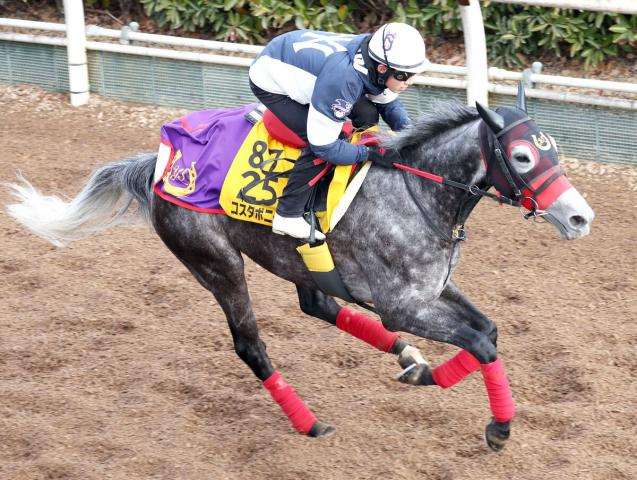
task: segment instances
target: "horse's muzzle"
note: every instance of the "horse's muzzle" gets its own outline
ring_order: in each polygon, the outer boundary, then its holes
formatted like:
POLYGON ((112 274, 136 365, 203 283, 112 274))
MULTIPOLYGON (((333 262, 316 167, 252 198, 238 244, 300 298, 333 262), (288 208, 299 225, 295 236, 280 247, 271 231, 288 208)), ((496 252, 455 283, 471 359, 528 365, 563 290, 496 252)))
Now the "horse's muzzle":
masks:
POLYGON ((585 236, 590 233, 590 226, 595 216, 593 210, 579 192, 574 188, 570 188, 561 194, 546 210, 547 214, 543 217, 557 228, 562 238, 568 240, 574 240, 585 236))

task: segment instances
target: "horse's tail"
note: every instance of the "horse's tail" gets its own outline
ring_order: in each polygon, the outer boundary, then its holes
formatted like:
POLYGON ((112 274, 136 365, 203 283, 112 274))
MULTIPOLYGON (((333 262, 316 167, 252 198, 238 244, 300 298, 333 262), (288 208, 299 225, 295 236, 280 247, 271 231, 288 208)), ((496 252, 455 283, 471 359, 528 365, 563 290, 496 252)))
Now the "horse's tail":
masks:
POLYGON ((110 163, 99 168, 93 173, 80 193, 70 201, 65 201, 55 196, 44 196, 20 175, 20 183, 8 185, 19 202, 7 206, 8 213, 31 231, 58 246, 64 246, 70 242, 84 238, 118 224, 136 224, 150 221, 153 176, 157 157, 157 153, 145 153, 123 160, 110 163), (138 206, 135 214, 124 216, 135 199, 138 206))

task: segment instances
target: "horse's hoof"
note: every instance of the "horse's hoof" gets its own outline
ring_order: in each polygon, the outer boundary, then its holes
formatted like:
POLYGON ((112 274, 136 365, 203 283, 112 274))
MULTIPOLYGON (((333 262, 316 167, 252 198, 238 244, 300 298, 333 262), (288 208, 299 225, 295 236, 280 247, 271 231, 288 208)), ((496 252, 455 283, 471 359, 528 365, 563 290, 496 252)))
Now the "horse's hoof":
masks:
POLYGON ((419 350, 417 348, 407 345, 399 355, 398 362, 403 369, 396 378, 399 382, 415 385, 435 385, 431 373, 431 369, 419 350))
POLYGON ((485 441, 488 447, 495 451, 499 451, 503 449, 510 436, 510 422, 498 422, 494 419, 492 419, 485 429, 485 441))
POLYGON ((432 376, 432 372, 428 364, 421 364, 413 363, 402 371, 397 378, 399 382, 414 385, 434 385, 436 384, 432 376))
POLYGON ((317 420, 310 430, 307 435, 310 437, 327 437, 331 436, 336 432, 336 428, 317 420))
POLYGON ((427 362, 422 355, 419 349, 407 344, 400 353, 398 357, 398 362, 401 368, 405 369, 414 363, 419 364, 427 364, 427 362))

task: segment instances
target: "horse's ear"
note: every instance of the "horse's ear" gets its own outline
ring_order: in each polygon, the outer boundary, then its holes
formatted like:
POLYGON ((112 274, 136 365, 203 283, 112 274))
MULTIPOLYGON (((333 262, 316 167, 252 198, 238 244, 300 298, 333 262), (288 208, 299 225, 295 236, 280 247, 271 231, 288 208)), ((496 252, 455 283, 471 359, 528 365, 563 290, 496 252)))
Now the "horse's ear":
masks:
POLYGON ((527 113, 524 84, 523 81, 519 81, 518 86, 518 91, 516 105, 517 108, 527 113))
POLYGON ((483 106, 478 102, 476 102, 476 107, 480 116, 486 123, 491 129, 495 133, 497 133, 503 129, 505 124, 504 118, 496 112, 488 108, 483 106))

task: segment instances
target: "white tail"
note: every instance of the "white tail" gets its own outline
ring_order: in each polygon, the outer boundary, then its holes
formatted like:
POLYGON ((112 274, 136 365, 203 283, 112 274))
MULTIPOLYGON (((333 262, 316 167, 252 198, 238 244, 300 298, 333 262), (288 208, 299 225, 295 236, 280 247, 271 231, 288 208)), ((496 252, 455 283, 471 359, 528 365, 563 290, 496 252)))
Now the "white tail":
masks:
POLYGON ((142 154, 127 160, 112 163, 98 169, 90 178, 81 192, 72 200, 66 201, 56 196, 45 196, 23 177, 19 175, 19 183, 8 185, 19 202, 7 206, 8 213, 32 232, 57 246, 64 246, 71 242, 87 237, 118 224, 140 224, 140 216, 147 220, 150 209, 150 189, 156 154, 142 154), (137 215, 123 216, 135 198, 140 207, 137 215))

